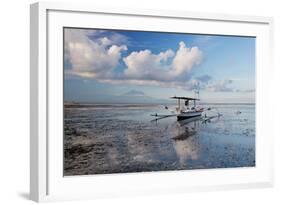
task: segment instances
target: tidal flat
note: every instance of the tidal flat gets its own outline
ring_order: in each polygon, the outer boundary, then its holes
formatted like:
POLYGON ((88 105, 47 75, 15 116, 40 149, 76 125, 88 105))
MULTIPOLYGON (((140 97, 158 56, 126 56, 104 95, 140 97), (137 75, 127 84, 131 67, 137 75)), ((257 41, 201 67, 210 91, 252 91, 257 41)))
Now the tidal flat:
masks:
POLYGON ((122 104, 118 105, 86 104, 64 105, 64 176, 120 173, 177 170, 208 169, 219 168, 250 167, 255 166, 255 104, 225 104, 207 105, 216 108, 213 112, 209 112, 207 116, 216 115, 217 110, 224 115, 204 122, 198 118, 190 120, 177 121, 176 117, 171 117, 155 121, 151 114, 166 112, 162 105, 138 105, 122 104))

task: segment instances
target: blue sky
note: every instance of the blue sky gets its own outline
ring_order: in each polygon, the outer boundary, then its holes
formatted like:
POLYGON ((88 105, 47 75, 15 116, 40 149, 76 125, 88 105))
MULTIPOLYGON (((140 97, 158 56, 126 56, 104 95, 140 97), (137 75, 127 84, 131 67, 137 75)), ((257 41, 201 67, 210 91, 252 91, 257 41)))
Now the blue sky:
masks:
POLYGON ((175 95, 194 96, 194 89, 200 89, 200 97, 204 102, 251 103, 255 102, 255 37, 223 36, 169 33, 151 32, 84 29, 65 28, 64 33, 64 93, 65 101, 116 103, 123 102, 131 96, 140 102, 152 102, 159 99, 165 99, 175 95))

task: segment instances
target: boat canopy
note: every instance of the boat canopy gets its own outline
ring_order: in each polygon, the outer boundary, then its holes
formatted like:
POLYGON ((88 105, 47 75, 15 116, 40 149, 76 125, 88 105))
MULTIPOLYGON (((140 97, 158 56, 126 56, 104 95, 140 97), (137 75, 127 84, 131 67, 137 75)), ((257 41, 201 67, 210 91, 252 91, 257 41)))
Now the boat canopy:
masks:
POLYGON ((175 96, 170 98, 175 99, 189 100, 187 101, 191 100, 195 100, 193 101, 197 100, 201 100, 200 99, 188 97, 179 97, 175 96))

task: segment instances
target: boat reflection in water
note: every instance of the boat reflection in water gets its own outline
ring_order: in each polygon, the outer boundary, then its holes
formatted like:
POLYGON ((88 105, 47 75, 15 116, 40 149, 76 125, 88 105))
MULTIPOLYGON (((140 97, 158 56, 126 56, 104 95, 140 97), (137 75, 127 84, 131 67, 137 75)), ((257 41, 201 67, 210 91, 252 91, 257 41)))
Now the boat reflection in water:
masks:
POLYGON ((200 127, 201 121, 201 117, 194 117, 196 118, 192 118, 178 121, 176 127, 177 128, 175 132, 176 135, 172 138, 173 140, 173 145, 179 161, 179 168, 183 168, 187 167, 187 164, 188 160, 197 160, 198 158, 200 145, 198 139, 197 141, 198 132, 200 127))

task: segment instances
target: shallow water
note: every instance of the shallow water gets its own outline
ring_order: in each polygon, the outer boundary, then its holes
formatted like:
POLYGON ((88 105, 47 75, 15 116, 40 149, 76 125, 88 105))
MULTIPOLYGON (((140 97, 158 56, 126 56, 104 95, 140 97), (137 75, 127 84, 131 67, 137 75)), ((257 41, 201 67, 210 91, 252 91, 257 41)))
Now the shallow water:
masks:
POLYGON ((243 104, 222 104, 218 105, 207 105, 217 108, 207 112, 207 116, 216 116, 218 110, 223 116, 214 118, 209 121, 203 122, 199 119, 177 121, 175 116, 155 121, 151 114, 160 113, 170 114, 161 105, 88 105, 68 107, 64 107, 64 175, 68 176, 73 175, 79 175, 136 172, 147 171, 181 170, 219 168, 244 167, 255 166, 255 106, 243 104), (242 111, 238 115, 236 111, 242 111))

